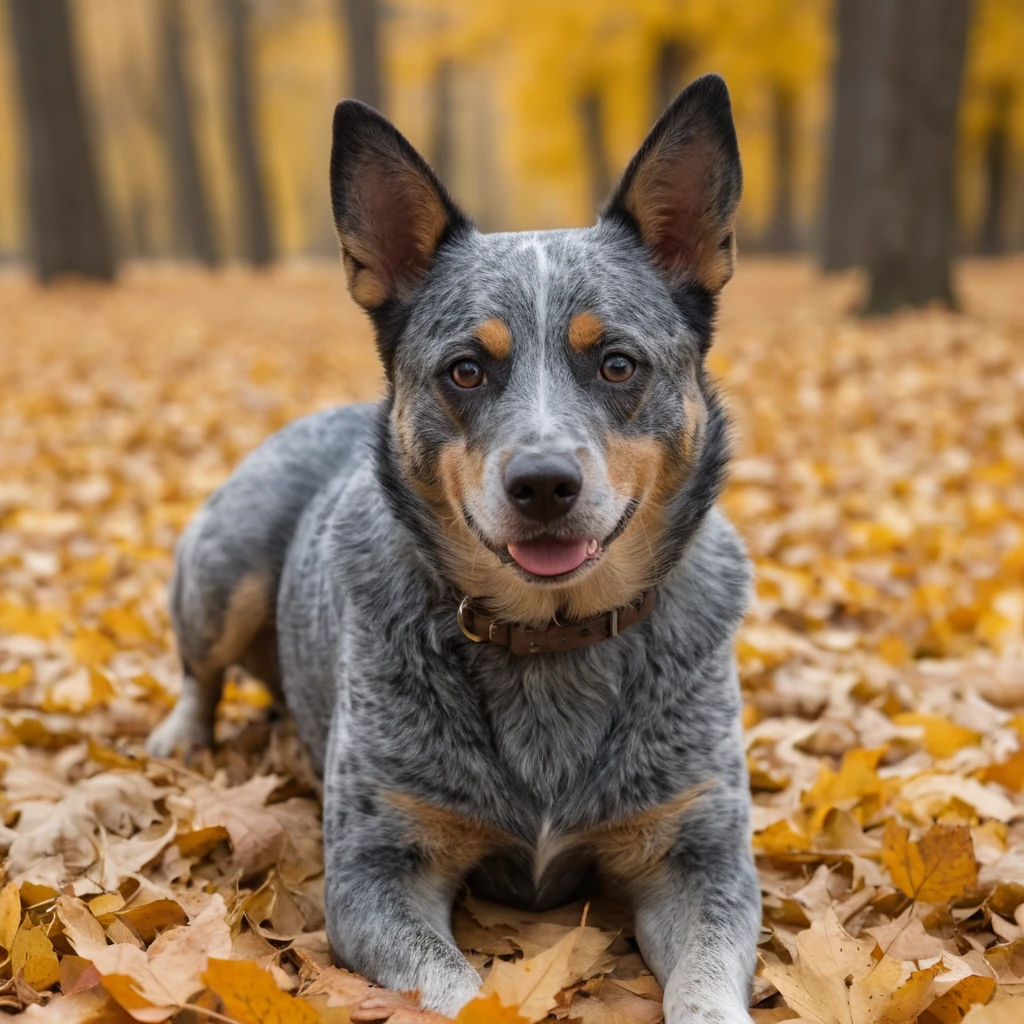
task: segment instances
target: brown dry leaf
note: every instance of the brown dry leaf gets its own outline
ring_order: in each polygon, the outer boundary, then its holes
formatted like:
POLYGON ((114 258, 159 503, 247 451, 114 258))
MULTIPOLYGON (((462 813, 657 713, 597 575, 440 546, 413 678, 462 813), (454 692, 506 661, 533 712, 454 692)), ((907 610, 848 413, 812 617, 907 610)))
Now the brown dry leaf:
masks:
POLYGON ((970 831, 966 826, 951 827, 935 824, 919 841, 911 842, 908 831, 891 818, 887 823, 882 858, 896 885, 908 896, 915 900, 932 903, 944 903, 962 898, 972 892, 977 886, 978 872, 970 831))
POLYGON ((325 996, 330 1006, 352 1008, 363 1002, 375 987, 364 978, 341 968, 329 967, 318 974, 310 986, 303 991, 303 995, 310 997, 325 996))
POLYGON ((186 926, 173 927, 156 938, 146 951, 128 943, 109 945, 79 940, 74 944, 78 954, 92 961, 103 977, 103 984, 120 1005, 137 1020, 148 1022, 167 1020, 194 994, 203 987, 201 975, 206 968, 208 957, 226 957, 231 955, 231 935, 226 920, 226 907, 222 898, 215 894, 203 911, 186 926))
POLYGON ((532 1024, 546 1016, 557 1005, 559 993, 576 980, 569 966, 581 929, 574 929, 548 950, 534 957, 511 963, 496 959, 481 989, 483 996, 496 995, 505 1006, 513 1006, 532 1024))
POLYGON ((797 936, 797 960, 791 967, 780 963, 765 964, 762 974, 777 987, 789 1006, 804 1016, 828 1024, 906 1024, 933 1002, 935 969, 910 970, 885 955, 876 960, 874 939, 855 939, 844 930, 833 910, 829 909, 823 921, 815 923, 797 936))

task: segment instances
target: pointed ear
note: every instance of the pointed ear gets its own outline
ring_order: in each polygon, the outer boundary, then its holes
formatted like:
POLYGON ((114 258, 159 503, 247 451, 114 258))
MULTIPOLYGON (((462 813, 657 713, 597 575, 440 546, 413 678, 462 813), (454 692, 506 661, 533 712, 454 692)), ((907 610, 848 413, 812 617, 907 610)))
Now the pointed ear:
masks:
POLYGON ((707 74, 690 84, 667 109, 631 161, 602 215, 603 220, 619 218, 635 228, 648 246, 657 265, 673 289, 692 284, 716 294, 733 274, 735 258, 734 219, 741 192, 742 174, 728 91, 722 77, 707 74))
POLYGON ((352 298, 369 311, 379 310, 391 301, 406 301, 429 270, 439 245, 453 231, 472 226, 468 218, 459 210, 428 164, 385 117, 359 101, 347 100, 338 104, 334 114, 330 177, 333 216, 352 298))

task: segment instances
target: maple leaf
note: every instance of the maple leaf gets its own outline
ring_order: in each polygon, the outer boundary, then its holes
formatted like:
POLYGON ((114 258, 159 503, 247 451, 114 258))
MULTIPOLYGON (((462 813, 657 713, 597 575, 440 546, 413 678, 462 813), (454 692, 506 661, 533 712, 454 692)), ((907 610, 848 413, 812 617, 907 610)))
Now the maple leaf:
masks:
POLYGON ((950 827, 936 824, 917 842, 910 842, 908 831, 891 818, 887 824, 882 855, 883 862, 890 872, 897 887, 912 899, 923 902, 944 903, 962 898, 974 890, 979 878, 970 831, 966 826, 950 827))
POLYGON ((533 957, 512 963, 496 959, 481 989, 483 996, 496 995, 504 1005, 516 1007, 519 1013, 532 1024, 546 1016, 556 1005, 560 992, 575 980, 569 964, 582 929, 573 929, 548 950, 533 957))
POLYGON ((763 976, 777 987, 789 1006, 805 1017, 827 1024, 904 1024, 913 1019, 933 1001, 935 968, 911 970, 884 955, 876 959, 874 939, 857 939, 847 933, 830 906, 824 918, 798 934, 796 942, 797 956, 795 964, 766 963, 762 969, 763 976))

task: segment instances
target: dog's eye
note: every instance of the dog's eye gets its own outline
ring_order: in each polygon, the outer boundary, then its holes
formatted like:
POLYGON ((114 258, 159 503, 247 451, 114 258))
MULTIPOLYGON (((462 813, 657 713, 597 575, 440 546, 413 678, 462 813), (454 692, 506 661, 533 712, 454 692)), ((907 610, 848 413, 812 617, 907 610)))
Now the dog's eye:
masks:
POLYGON ((604 379, 612 383, 621 383, 630 379, 635 371, 636 365, 632 359, 620 354, 611 354, 604 359, 601 368, 601 373, 604 379))
POLYGON ((460 360, 451 366, 451 375, 453 380, 459 387, 468 389, 475 388, 482 384, 484 380, 484 373, 482 367, 476 362, 472 360, 460 360))

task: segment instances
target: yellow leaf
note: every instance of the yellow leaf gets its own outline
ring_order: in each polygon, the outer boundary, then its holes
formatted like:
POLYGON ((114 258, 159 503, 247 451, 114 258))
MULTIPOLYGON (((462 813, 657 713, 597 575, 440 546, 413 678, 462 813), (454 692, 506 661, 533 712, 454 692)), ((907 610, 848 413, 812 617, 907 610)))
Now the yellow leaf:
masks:
POLYGON ((929 1006, 928 1013, 940 1024, 959 1024, 974 1004, 985 1004, 991 998, 996 986, 995 978, 971 975, 961 979, 929 1006))
POLYGON ((1013 792, 1020 792, 1024 787, 1024 747, 1009 757, 1006 761, 986 767, 979 774, 979 780, 983 783, 994 782, 1013 792))
POLYGON ((479 997, 471 1001, 461 1010, 456 1018, 457 1024, 528 1024, 527 1020, 514 1008, 504 1006, 495 992, 485 998, 479 997))
POLYGON ((104 665, 115 654, 117 649, 114 643, 103 633, 96 629, 88 628, 79 628, 71 642, 71 653, 75 660, 81 664, 92 667, 104 665))
POLYGON ((30 664, 24 662, 15 669, 5 672, 0 672, 0 689, 11 692, 19 690, 32 681, 34 673, 30 664))
POLYGON ((182 856, 202 858, 220 843, 230 841, 230 834, 224 826, 218 825, 213 825, 180 834, 174 840, 182 856))
POLYGON ((922 727, 924 731, 924 743, 928 753, 935 757, 943 758, 951 756, 964 747, 978 743, 982 737, 978 733, 960 726, 939 715, 905 712, 893 716, 892 720, 896 725, 922 727))
POLYGON ((789 821, 783 820, 772 824, 754 836, 753 843, 758 852, 769 856, 808 851, 812 848, 810 839, 802 833, 797 831, 789 821))
POLYGON ((23 966, 20 973, 24 981, 37 991, 45 991, 57 985, 60 980, 60 967, 58 959, 55 953, 51 952, 31 959, 23 966))
POLYGON ((0 946, 9 953, 21 922, 21 902, 19 886, 15 883, 8 883, 0 892, 0 946))
POLYGON ((129 607, 109 607, 100 615, 100 625, 115 638, 122 646, 129 646, 141 644, 153 639, 153 635, 148 623, 136 609, 129 607))
POLYGON ((224 1002, 225 1013, 243 1024, 318 1024, 317 1014, 310 1005, 280 990, 271 975, 251 961, 211 959, 201 978, 224 1002))
POLYGON ((844 755, 838 773, 823 763, 816 783, 803 794, 803 805, 808 808, 820 808, 851 799, 858 799, 878 793, 883 788, 877 773, 877 767, 885 748, 868 749, 854 748, 844 755))
POLYGON ((898 888, 914 900, 933 903, 944 903, 961 898, 973 891, 977 884, 978 874, 970 831, 967 826, 950 827, 936 824, 917 842, 909 842, 909 831, 890 818, 887 824, 884 840, 882 859, 898 888))
POLYGON ((16 974, 20 970, 32 959, 53 953, 53 947, 43 928, 35 926, 26 918, 14 937, 10 949, 12 973, 16 974))

